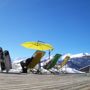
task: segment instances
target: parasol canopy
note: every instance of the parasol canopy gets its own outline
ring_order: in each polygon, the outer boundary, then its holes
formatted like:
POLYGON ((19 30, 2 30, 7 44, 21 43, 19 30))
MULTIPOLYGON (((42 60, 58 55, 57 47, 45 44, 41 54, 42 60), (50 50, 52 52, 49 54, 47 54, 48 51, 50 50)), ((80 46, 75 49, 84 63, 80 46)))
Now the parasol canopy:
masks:
POLYGON ((46 43, 40 42, 42 41, 38 41, 36 42, 25 42, 22 44, 20 45, 22 46, 29 49, 42 50, 40 51, 47 50, 53 50, 54 49, 52 45, 46 43))

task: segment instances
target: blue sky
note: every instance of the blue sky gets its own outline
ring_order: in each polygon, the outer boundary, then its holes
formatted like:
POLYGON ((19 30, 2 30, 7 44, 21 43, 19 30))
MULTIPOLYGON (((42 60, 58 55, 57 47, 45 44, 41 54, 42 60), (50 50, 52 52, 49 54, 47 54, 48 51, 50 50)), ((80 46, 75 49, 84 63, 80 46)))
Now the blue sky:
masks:
POLYGON ((79 53, 86 53, 84 52, 90 53, 90 0, 0 0, 0 45, 3 49, 4 50, 8 49, 12 58, 19 57, 24 57, 31 56, 35 50, 25 48, 19 45, 22 43, 28 41, 38 41, 36 40, 44 41, 44 42, 52 44, 54 48, 54 51, 52 51, 52 54, 60 53, 64 54, 65 53, 70 53, 74 54, 79 53))

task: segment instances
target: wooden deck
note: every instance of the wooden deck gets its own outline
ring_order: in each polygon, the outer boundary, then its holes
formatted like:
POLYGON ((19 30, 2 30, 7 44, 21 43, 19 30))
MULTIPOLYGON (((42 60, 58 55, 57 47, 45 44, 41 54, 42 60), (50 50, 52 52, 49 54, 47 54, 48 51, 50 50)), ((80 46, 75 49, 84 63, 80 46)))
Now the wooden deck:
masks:
POLYGON ((90 90, 90 74, 86 75, 87 74, 69 74, 53 75, 45 75, 29 74, 12 74, 0 73, 0 90, 90 90))

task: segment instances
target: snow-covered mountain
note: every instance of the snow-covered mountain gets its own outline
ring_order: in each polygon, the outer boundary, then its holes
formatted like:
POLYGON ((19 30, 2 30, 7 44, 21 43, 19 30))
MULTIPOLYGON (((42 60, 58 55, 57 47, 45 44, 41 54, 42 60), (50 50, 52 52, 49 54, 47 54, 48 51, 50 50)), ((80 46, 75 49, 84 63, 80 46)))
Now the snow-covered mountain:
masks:
POLYGON ((74 68, 78 70, 81 70, 79 69, 90 65, 90 54, 84 53, 80 53, 82 54, 72 55, 70 61, 68 63, 69 67, 74 68))
POLYGON ((86 53, 78 53, 80 54, 74 54, 69 56, 72 58, 79 58, 85 56, 90 56, 90 54, 86 53))
POLYGON ((63 54, 61 58, 59 59, 62 60, 67 56, 70 56, 70 58, 79 58, 85 56, 90 56, 90 54, 86 53, 73 54, 67 53, 68 54, 63 54))

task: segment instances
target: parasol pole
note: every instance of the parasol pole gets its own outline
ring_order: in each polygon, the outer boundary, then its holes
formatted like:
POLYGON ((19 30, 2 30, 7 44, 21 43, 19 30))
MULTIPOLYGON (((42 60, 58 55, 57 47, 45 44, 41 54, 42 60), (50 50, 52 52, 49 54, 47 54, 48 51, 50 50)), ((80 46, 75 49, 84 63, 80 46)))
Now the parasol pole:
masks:
POLYGON ((50 58, 51 52, 49 48, 49 60, 50 58))
POLYGON ((51 52, 51 51, 54 49, 49 49, 48 55, 49 53, 49 58, 50 60, 51 52))

